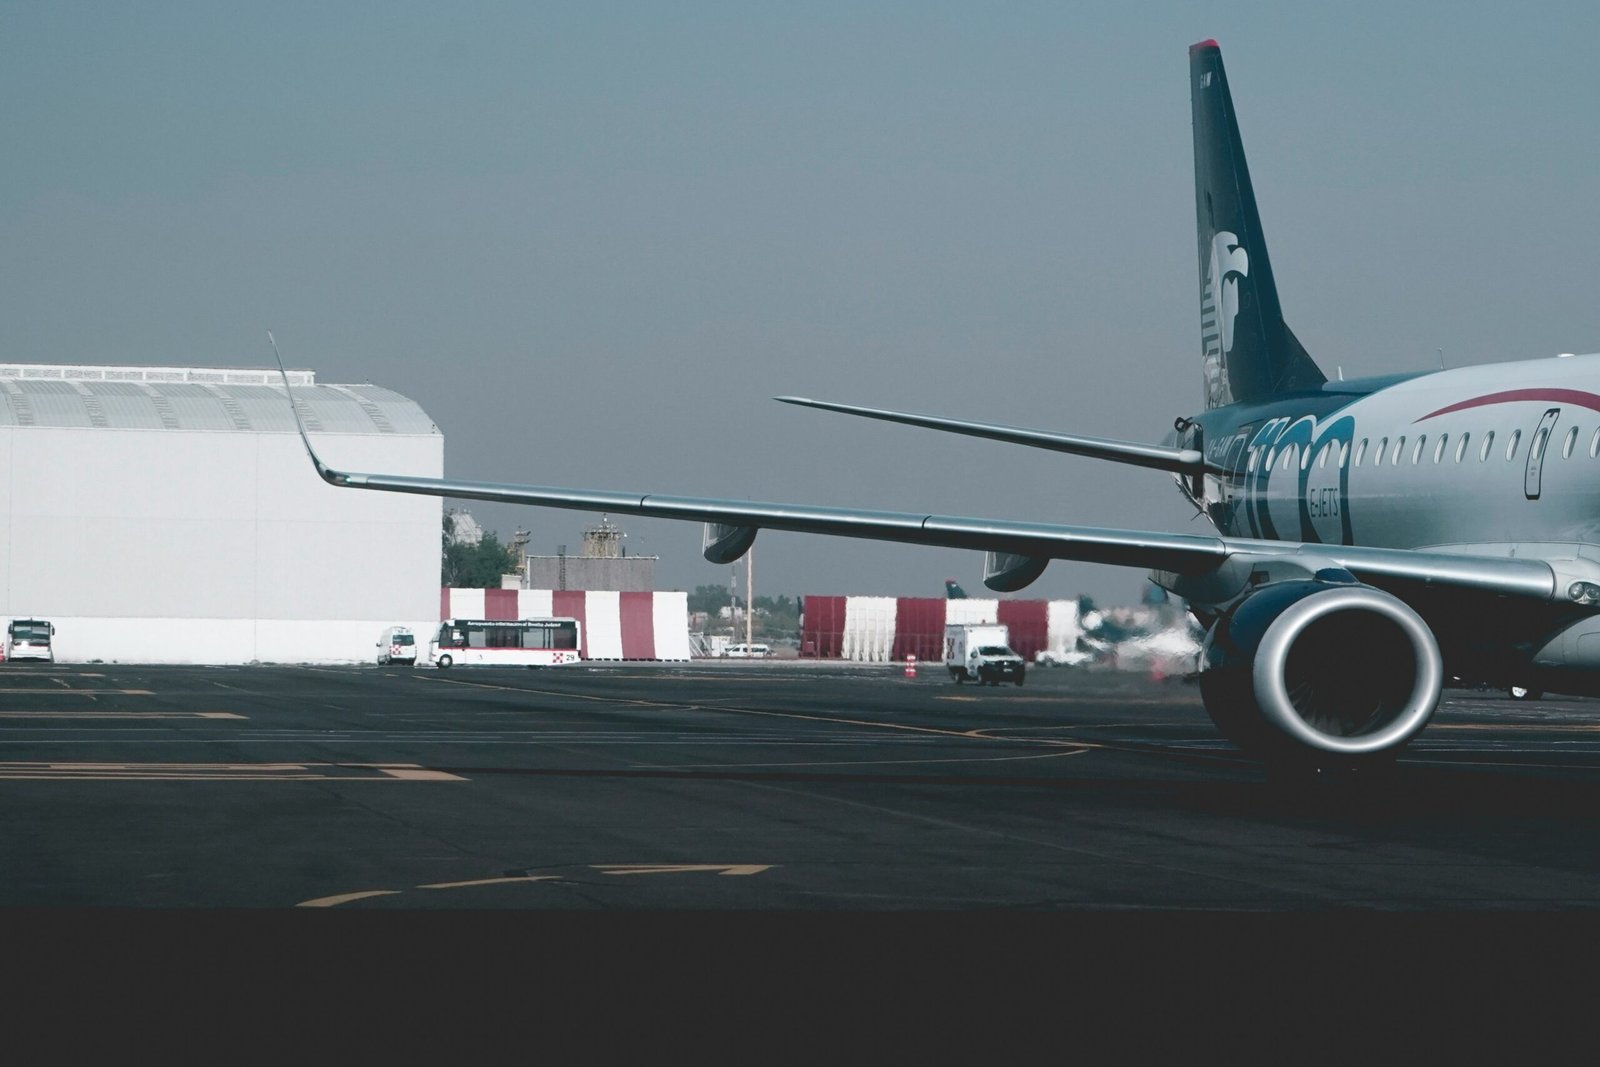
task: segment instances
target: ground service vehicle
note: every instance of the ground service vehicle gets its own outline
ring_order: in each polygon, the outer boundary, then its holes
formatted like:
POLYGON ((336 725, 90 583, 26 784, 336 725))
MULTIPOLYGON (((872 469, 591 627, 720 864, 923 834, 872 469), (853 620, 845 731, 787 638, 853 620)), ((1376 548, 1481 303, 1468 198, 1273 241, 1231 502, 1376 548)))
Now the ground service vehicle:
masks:
POLYGON ((7 628, 5 646, 5 655, 8 660, 36 660, 53 662, 52 638, 55 631, 53 623, 36 619, 17 619, 10 622, 7 628))
MULTIPOLYGON (((1188 48, 1196 219, 1198 349, 1186 358, 1200 386, 1196 408, 1177 414, 1161 443, 1139 442, 792 397, 776 398, 787 404, 1168 472, 1205 529, 1180 532, 1105 528, 1085 522, 1036 521, 584 488, 520 485, 335 470, 319 460, 301 423, 302 439, 317 475, 333 486, 702 522, 702 556, 716 565, 732 564, 766 528, 984 551, 984 584, 996 592, 1020 591, 1058 559, 1146 569, 1153 583, 1184 601, 1205 634, 1198 681, 1203 704, 1219 732, 1247 754, 1284 773, 1346 777, 1382 771, 1428 726, 1450 675, 1509 691, 1600 695, 1600 352, 1423 369, 1392 365, 1369 377, 1328 376, 1303 346, 1285 320, 1219 45, 1208 38, 1188 48)), ((1501 271, 1540 263, 1540 250, 1510 239, 1501 271)), ((1176 356, 1128 375, 1128 386, 1177 367, 1176 356)), ((1486 144, 1501 139, 1491 114, 1477 117, 1486 144)), ((1296 150, 1335 152, 1338 146, 1306 139, 1296 150)), ((1485 275, 1484 299, 1498 291, 1492 273, 1485 275)), ((1372 286, 1392 284, 1378 263, 1372 286)), ((1078 373, 1062 369, 1061 388, 1078 373)))
POLYGON ((580 663, 581 625, 576 618, 539 618, 512 620, 451 619, 442 623, 429 648, 429 662, 444 670, 457 665, 539 667, 580 663))
POLYGON ((765 658, 770 656, 770 647, 764 644, 756 644, 738 643, 727 646, 720 655, 725 658, 765 658))
POLYGON ((377 643, 377 662, 379 666, 400 663, 414 665, 416 658, 416 646, 414 634, 409 628, 397 626, 386 629, 377 643))
POLYGON ((947 624, 944 643, 944 663, 957 683, 969 680, 996 685, 1006 680, 1020 687, 1025 679, 1025 660, 1008 646, 1009 630, 1005 624, 968 624, 947 624))

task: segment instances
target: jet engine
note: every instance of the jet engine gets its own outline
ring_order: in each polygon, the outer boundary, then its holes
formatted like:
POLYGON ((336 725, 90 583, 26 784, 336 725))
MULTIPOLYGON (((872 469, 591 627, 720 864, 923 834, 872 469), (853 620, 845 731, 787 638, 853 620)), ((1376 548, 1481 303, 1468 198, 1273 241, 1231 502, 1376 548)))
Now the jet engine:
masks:
POLYGON ((1353 765, 1397 752, 1427 724, 1439 702, 1444 674, 1441 654, 1431 631, 1416 612, 1393 595, 1359 583, 1346 571, 1329 569, 1313 578, 1266 584, 1212 624, 1202 656, 1201 691, 1209 715, 1222 733, 1249 753, 1265 760, 1299 760, 1319 765, 1353 765))

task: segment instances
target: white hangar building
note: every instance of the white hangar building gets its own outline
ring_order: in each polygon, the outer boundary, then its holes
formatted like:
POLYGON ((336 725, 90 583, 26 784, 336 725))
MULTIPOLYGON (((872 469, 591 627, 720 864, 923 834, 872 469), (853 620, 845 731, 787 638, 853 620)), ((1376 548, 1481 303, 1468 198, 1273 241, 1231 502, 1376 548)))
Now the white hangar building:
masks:
MULTIPOLYGON (((422 638, 438 624, 442 501, 439 497, 335 489, 317 477, 300 441, 277 370, 0 364, 0 618, 37 617, 54 622, 57 661, 208 664, 373 662, 379 633, 388 625, 411 625, 422 638)), ((320 457, 336 468, 439 477, 443 469, 443 436, 416 402, 376 385, 317 385, 310 371, 292 371, 293 392, 320 457)))

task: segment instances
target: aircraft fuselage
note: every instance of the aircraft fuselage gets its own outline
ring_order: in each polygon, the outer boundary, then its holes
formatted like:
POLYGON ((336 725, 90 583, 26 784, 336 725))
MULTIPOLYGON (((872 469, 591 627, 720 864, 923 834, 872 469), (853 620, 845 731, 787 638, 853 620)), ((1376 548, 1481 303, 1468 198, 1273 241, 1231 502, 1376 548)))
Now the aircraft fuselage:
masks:
POLYGON ((1225 473, 1207 476, 1203 504, 1219 531, 1227 536, 1394 548, 1477 546, 1538 542, 1594 546, 1600 552, 1600 354, 1461 368, 1418 376, 1362 394, 1327 391, 1254 406, 1236 405, 1208 411, 1192 420, 1203 429, 1206 460, 1225 473))

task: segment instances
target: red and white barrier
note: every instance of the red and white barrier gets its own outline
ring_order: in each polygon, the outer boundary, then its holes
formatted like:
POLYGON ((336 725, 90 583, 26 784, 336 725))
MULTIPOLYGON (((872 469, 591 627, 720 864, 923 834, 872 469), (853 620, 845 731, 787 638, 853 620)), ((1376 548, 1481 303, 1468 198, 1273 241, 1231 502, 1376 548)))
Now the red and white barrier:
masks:
POLYGON ((445 588, 441 590, 440 619, 465 618, 508 620, 526 618, 571 617, 580 620, 582 637, 581 655, 589 660, 689 661, 687 594, 683 592, 632 592, 536 589, 469 589, 445 588))
POLYGON ((959 599, 849 596, 807 596, 803 598, 801 656, 872 662, 897 662, 912 657, 924 661, 942 662, 944 630, 947 623, 1005 623, 1009 628, 1012 648, 1031 662, 1039 651, 1072 651, 1081 633, 1077 600, 1004 600, 980 598, 959 599))

